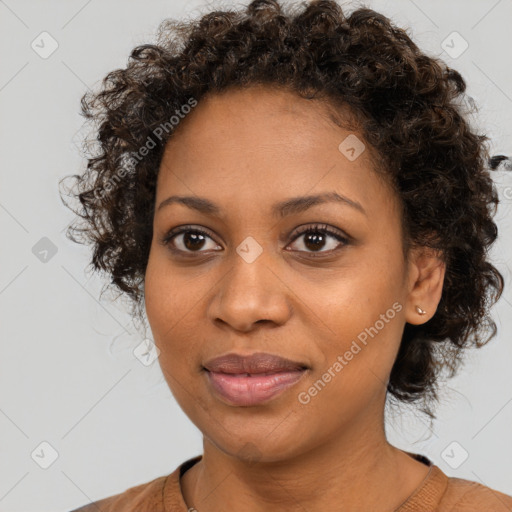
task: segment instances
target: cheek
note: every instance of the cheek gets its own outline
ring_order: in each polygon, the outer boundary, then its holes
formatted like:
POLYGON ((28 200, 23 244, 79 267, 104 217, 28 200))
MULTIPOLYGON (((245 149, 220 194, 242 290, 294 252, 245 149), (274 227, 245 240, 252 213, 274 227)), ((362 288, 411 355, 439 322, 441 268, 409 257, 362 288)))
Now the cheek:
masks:
MULTIPOLYGON (((333 283, 318 296, 318 310, 329 329, 329 341, 323 345, 325 368, 320 368, 321 373, 330 369, 330 374, 343 375, 334 386, 347 386, 351 388, 353 383, 365 381, 366 377, 372 381, 386 381, 398 351, 404 324, 403 313, 404 308, 403 279, 403 267, 399 259, 392 259, 390 254, 377 254, 361 257, 357 265, 345 272, 343 277, 333 283)), ((373 382, 378 388, 380 382, 373 382)))
POLYGON ((154 342, 160 351, 159 362, 167 380, 166 372, 174 372, 173 365, 179 361, 182 353, 181 347, 177 346, 184 339, 182 333, 183 326, 180 320, 185 316, 183 300, 183 295, 172 291, 180 288, 171 274, 168 267, 160 258, 150 255, 146 271, 144 290, 146 315, 150 326, 154 342))
POLYGON ((333 324, 332 337, 321 343, 322 363, 315 368, 315 372, 308 384, 299 390, 301 403, 306 404, 305 411, 322 410, 321 417, 328 418, 323 428, 330 424, 334 427, 340 420, 334 415, 328 413, 335 411, 345 418, 358 416, 366 410, 375 410, 385 398, 388 380, 399 346, 403 324, 400 312, 402 308, 398 302, 382 304, 370 303, 368 307, 361 308, 353 302, 347 304, 346 313, 338 313, 338 324, 333 324))
POLYGON ((165 291, 166 287, 166 283, 162 276, 157 259, 150 253, 145 275, 144 288, 144 296, 146 313, 154 336, 157 338, 160 330, 160 325, 164 316, 164 311, 170 310, 167 303, 169 295, 165 291))
POLYGON ((191 312, 194 302, 193 283, 184 282, 182 274, 172 268, 167 259, 158 249, 152 250, 148 262, 145 277, 145 306, 148 319, 155 338, 166 339, 165 333, 170 334, 175 329, 180 329, 180 320, 191 312))
POLYGON ((169 267, 160 259, 150 256, 147 267, 145 279, 145 301, 146 313, 154 341, 160 352, 158 359, 159 366, 171 392, 180 406, 190 418, 196 414, 194 407, 200 406, 201 396, 197 389, 197 374, 190 369, 195 362, 195 355, 200 345, 201 336, 198 336, 198 323, 194 319, 186 298, 186 294, 172 292, 172 290, 182 290, 178 276, 169 273, 169 267), (195 406, 190 402, 197 402, 195 406))
POLYGON ((367 254, 359 254, 356 262, 345 268, 337 275, 333 275, 319 287, 312 286, 308 293, 308 297, 313 297, 313 301, 326 325, 332 326, 332 330, 341 335, 355 335, 366 327, 370 326, 396 302, 402 303, 404 298, 401 284, 403 280, 403 268, 392 259, 365 251, 367 254))
POLYGON ((198 317, 202 303, 201 299, 204 294, 204 286, 193 279, 184 279, 183 273, 172 269, 166 257, 158 254, 150 254, 145 277, 145 303, 146 313, 156 346, 160 351, 159 361, 163 371, 178 375, 181 371, 185 375, 188 368, 197 361, 193 354, 199 353, 202 341, 201 324, 198 317))

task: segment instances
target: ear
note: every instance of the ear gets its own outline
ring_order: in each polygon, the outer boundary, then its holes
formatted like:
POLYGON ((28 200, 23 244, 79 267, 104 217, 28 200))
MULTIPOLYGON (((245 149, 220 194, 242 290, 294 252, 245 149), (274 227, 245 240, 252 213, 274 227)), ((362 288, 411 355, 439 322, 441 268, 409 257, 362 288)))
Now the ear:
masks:
POLYGON ((406 303, 405 320, 409 323, 415 325, 423 324, 429 320, 434 316, 442 294, 446 266, 439 251, 425 247, 419 247, 410 249, 408 265, 408 295, 406 303), (417 307, 426 312, 422 314, 417 307))

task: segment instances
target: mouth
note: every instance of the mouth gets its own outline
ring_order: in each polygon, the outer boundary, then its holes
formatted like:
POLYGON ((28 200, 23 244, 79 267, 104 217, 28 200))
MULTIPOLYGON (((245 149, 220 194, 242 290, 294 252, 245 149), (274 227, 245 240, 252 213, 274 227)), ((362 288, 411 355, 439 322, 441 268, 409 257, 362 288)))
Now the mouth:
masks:
POLYGON ((246 355, 232 352, 207 361, 202 367, 205 372, 209 388, 216 396, 229 405, 244 406, 252 406, 264 403, 276 397, 299 382, 310 367, 304 363, 292 360, 278 355, 258 352, 246 355))
POLYGON ((307 371, 307 368, 293 370, 287 370, 276 372, 269 372, 249 374, 250 373, 227 373, 205 370, 209 386, 220 399, 230 405, 241 406, 253 406, 267 402, 275 398, 279 395, 299 382, 307 371))

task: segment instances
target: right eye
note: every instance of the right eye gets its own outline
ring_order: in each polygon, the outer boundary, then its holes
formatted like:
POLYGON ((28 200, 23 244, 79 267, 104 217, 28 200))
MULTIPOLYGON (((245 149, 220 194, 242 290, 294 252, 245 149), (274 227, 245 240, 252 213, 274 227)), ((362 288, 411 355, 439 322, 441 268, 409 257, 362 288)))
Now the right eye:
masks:
MULTIPOLYGON (((165 235, 161 241, 162 245, 169 246, 170 250, 177 252, 188 253, 193 253, 208 252, 205 250, 199 250, 203 248, 207 239, 213 240, 211 235, 202 228, 197 228, 193 226, 183 226, 181 227, 172 229, 167 233, 165 235)), ((215 250, 213 247, 208 250, 215 250)))

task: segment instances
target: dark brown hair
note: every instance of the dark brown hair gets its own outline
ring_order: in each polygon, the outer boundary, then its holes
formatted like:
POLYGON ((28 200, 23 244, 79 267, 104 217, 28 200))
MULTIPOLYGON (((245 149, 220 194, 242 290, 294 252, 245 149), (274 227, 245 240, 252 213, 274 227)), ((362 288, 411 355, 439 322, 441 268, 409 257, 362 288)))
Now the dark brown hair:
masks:
POLYGON ((407 324, 387 388, 396 399, 408 402, 423 401, 423 410, 434 417, 429 404, 437 397, 436 385, 443 369, 453 375, 467 346, 481 346, 494 336, 497 328, 487 312, 503 291, 503 277, 488 260, 488 249, 498 235, 493 218, 499 198, 488 170, 495 168, 506 156, 490 157, 485 134, 478 134, 470 125, 465 81, 459 73, 440 60, 423 54, 403 29, 395 27, 388 18, 368 8, 359 8, 347 16, 334 0, 318 0, 285 7, 275 0, 256 0, 240 11, 214 11, 195 20, 184 22, 165 20, 160 26, 155 44, 144 44, 133 49, 126 68, 114 70, 105 77, 100 91, 83 95, 82 114, 96 125, 97 144, 82 175, 74 175, 73 196, 80 202, 74 210, 80 219, 68 229, 68 237, 76 242, 93 244, 92 269, 107 273, 113 286, 130 297, 135 311, 142 312, 144 277, 151 242, 157 174, 165 145, 175 131, 171 117, 182 116, 183 106, 215 92, 258 84, 285 88, 303 97, 326 102, 337 109, 345 105, 358 121, 359 133, 381 158, 381 168, 393 185, 402 204, 406 246, 424 245, 441 252, 447 267, 442 297, 433 318, 421 326, 407 324), (151 138, 152 145, 142 158, 135 158, 151 138))

